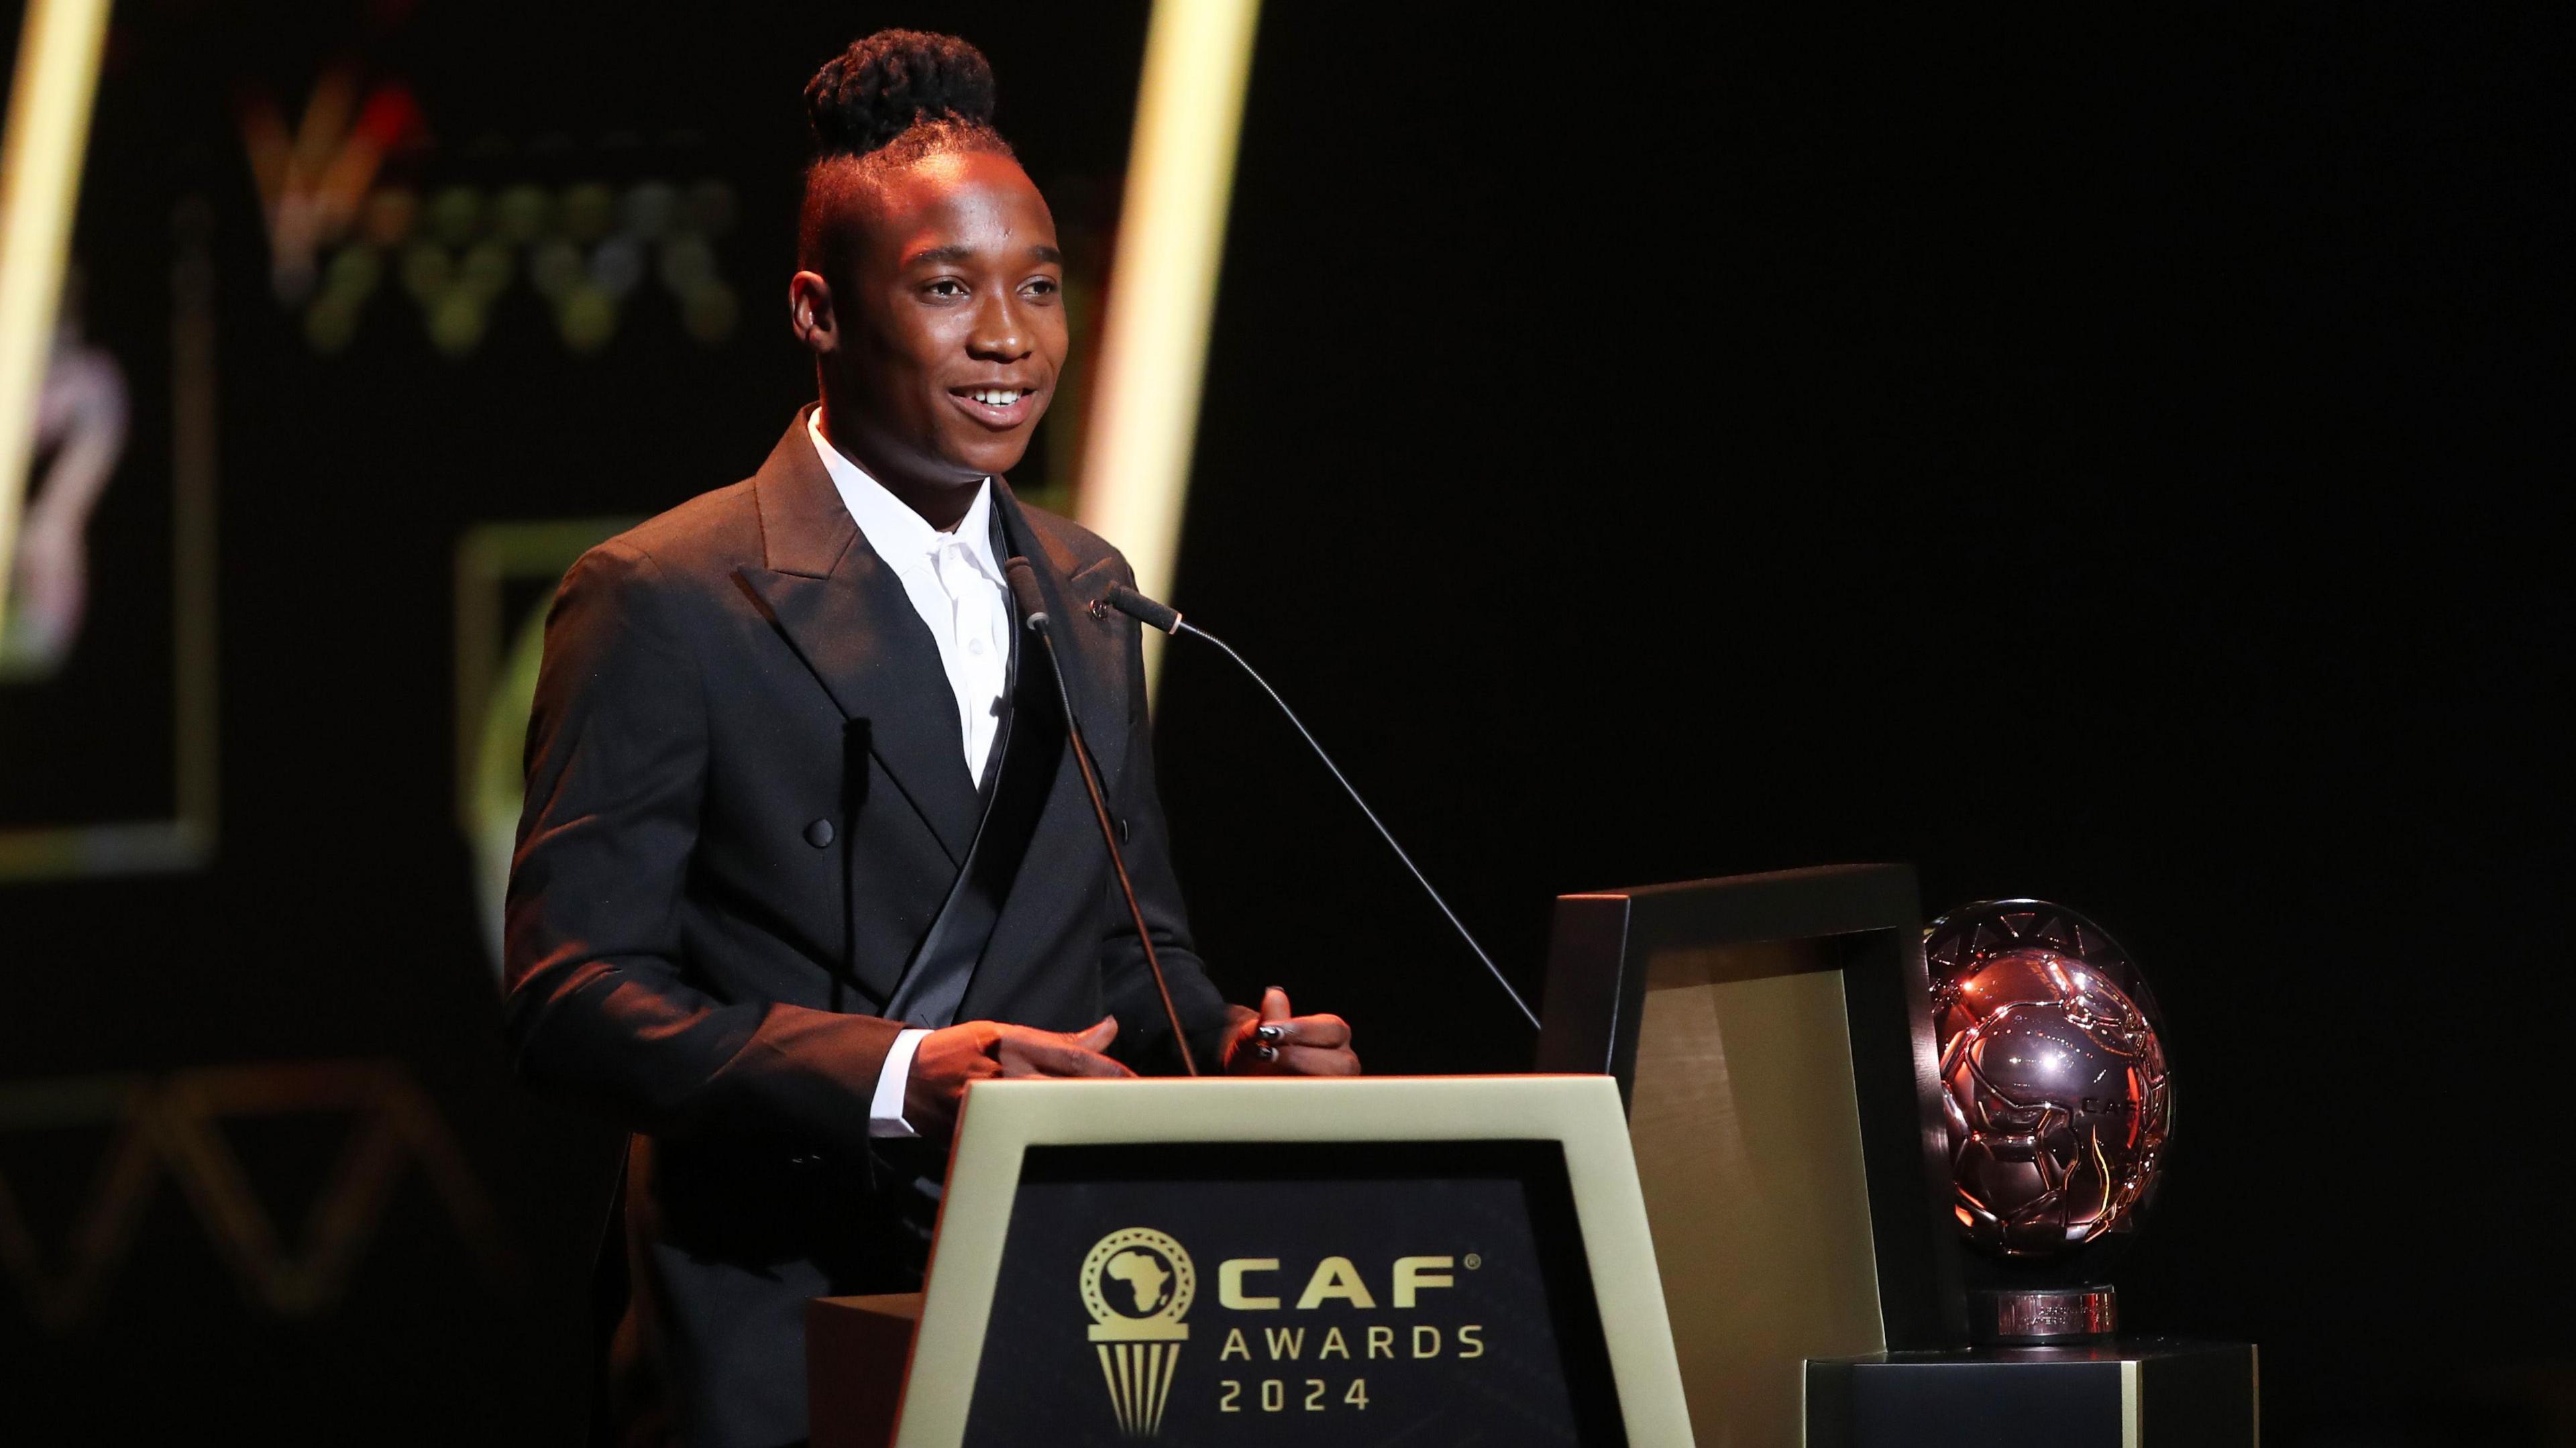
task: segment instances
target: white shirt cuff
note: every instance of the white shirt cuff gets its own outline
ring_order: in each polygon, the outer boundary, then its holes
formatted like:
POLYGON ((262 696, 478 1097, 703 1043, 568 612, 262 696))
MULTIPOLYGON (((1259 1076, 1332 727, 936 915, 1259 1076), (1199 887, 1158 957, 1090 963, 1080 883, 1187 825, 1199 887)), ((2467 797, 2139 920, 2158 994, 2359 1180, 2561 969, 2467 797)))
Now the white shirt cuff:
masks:
POLYGON ((911 1067, 920 1042, 931 1032, 922 1028, 909 1028, 900 1032, 887 1053, 871 1099, 869 1135, 880 1138, 911 1138, 919 1134, 904 1116, 904 1106, 911 1067))

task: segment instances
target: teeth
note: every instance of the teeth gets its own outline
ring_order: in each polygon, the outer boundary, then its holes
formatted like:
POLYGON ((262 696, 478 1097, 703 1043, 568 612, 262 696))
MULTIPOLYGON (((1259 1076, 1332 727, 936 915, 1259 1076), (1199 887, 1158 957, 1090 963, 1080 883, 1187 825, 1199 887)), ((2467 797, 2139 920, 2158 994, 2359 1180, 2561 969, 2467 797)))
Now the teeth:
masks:
POLYGON ((980 389, 972 391, 969 395, 975 400, 989 405, 1000 406, 1010 406, 1025 394, 1025 390, 1017 389, 980 389))

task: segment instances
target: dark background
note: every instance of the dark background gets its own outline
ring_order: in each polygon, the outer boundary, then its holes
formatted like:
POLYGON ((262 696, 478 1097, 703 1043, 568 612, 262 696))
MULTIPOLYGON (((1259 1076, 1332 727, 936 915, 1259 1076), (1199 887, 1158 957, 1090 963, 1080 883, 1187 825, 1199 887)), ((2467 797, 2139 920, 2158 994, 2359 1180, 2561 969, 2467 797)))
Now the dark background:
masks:
MULTIPOLYGON (((2552 789, 2565 667, 2570 23, 2465 10, 2338 6, 2097 21, 1627 11, 1271 5, 1262 27, 1175 601, 1265 667, 1520 984, 1534 994, 1556 892, 1854 859, 1914 861, 1932 910, 2007 892, 2074 904, 2122 938, 2162 997, 2183 1103, 2167 1192, 2121 1283, 2134 1326, 2260 1341, 2268 1441, 2299 1446, 2576 1439, 2576 1343, 2550 1306, 2576 1266, 2553 1193, 2568 846, 2552 789)), ((688 14, 555 6, 169 3, 122 6, 95 139, 134 170, 89 178, 83 236, 165 238, 174 193, 212 199, 221 276, 223 828, 217 864, 196 876, 0 887, 0 1085, 324 1057, 398 1060, 428 1089, 497 1209, 516 1272, 494 1284, 417 1173, 403 1179, 334 1308, 280 1315, 240 1292, 177 1187, 162 1183, 94 1316, 51 1330, 0 1295, 0 1437, 117 1442, 251 1428, 280 1440, 560 1442, 576 1428, 601 1134, 509 1084, 452 801, 452 547, 472 522, 655 510, 749 472, 811 386, 774 308, 789 265, 801 81, 844 40, 885 23, 960 30, 994 58, 1008 133, 1060 204, 1118 194, 1143 7, 844 6, 688 14), (293 113, 324 59, 411 82, 437 136, 425 179, 508 165, 542 135, 733 180, 745 219, 723 251, 747 321, 712 350, 641 308, 598 358, 569 358, 531 310, 452 361, 397 312, 326 360, 277 305, 228 97, 260 82, 293 113)), ((1514 1070, 1529 1035, 1241 680, 1176 647, 1158 713, 1165 790, 1205 952, 1238 999, 1271 982, 1352 1019, 1375 1071, 1514 1070)), ((49 1262, 81 1221, 103 1130, 0 1133, 0 1173, 49 1262)), ((230 1137, 290 1240, 346 1123, 287 1114, 237 1123, 230 1137)))

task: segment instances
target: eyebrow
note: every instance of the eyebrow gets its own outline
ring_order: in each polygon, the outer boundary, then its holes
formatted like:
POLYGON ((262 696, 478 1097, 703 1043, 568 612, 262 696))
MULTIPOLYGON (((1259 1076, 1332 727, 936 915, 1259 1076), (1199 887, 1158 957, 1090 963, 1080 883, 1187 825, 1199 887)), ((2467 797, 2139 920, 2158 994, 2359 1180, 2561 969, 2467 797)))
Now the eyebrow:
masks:
MULTIPOLYGON (((976 254, 973 248, 959 244, 924 249, 913 253, 905 259, 904 266, 908 268, 928 264, 961 264, 973 260, 976 254)), ((1040 243, 1029 247, 1030 257, 1037 262, 1060 265, 1064 263, 1063 253, 1056 246, 1040 243)))

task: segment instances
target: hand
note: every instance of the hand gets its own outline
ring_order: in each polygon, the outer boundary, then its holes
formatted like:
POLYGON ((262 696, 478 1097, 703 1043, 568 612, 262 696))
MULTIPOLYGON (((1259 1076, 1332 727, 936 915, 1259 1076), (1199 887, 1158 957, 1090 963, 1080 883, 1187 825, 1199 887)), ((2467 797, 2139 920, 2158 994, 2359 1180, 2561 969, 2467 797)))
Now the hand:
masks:
POLYGON ((1351 1033, 1346 1021, 1335 1015, 1292 1016, 1287 992, 1275 986, 1266 989, 1259 1012, 1240 1006, 1232 1006, 1232 1027, 1223 1049, 1223 1068, 1228 1074, 1340 1076, 1361 1074, 1361 1066, 1350 1046, 1351 1033))
POLYGON ((967 1022, 931 1032, 917 1046, 905 1092, 905 1117, 923 1137, 937 1139, 952 1135, 966 1086, 974 1080, 998 1077, 1133 1077, 1130 1068, 1101 1054, 1118 1033, 1115 1017, 1106 1017, 1080 1033, 1058 1033, 992 1021, 967 1022))

